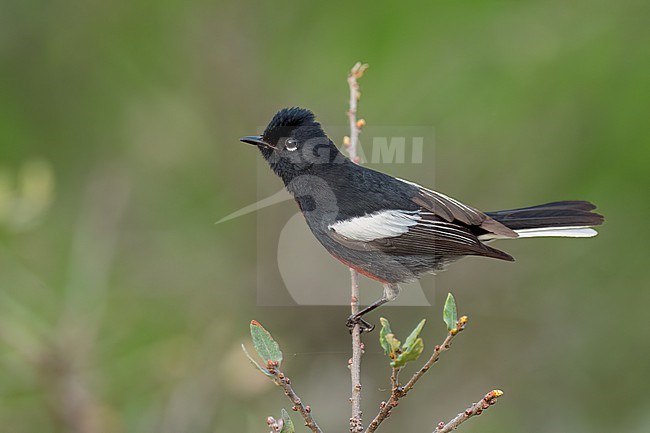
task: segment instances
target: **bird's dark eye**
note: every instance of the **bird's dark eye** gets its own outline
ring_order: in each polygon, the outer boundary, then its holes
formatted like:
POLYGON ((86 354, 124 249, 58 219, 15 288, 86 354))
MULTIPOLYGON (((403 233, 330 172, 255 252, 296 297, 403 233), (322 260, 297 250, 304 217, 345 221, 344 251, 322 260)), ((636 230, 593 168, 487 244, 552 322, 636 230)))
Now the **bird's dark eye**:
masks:
POLYGON ((298 141, 294 138, 288 138, 286 141, 285 145, 286 149, 290 151, 294 151, 297 149, 298 145, 298 141))

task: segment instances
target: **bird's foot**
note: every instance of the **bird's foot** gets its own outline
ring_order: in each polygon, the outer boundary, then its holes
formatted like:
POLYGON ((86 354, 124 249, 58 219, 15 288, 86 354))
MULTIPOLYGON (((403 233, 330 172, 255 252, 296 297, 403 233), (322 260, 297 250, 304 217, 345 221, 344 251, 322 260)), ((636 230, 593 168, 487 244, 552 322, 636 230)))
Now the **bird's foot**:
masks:
POLYGON ((376 327, 365 320, 359 315, 352 315, 346 320, 346 325, 351 333, 356 324, 360 325, 360 332, 371 332, 376 327))

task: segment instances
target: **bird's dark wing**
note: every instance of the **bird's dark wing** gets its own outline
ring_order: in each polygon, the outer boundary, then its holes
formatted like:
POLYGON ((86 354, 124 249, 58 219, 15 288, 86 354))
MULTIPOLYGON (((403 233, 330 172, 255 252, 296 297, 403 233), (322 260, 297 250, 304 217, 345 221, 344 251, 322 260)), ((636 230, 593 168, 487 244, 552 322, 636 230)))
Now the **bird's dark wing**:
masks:
POLYGON ((491 233, 496 237, 515 238, 518 236, 514 231, 483 213, 452 198, 445 195, 410 182, 403 181, 417 187, 417 193, 410 199, 415 203, 420 206, 425 210, 432 212, 442 220, 448 222, 456 222, 466 226, 474 231, 482 234, 491 233))
POLYGON ((437 214, 427 210, 411 211, 387 210, 362 217, 341 221, 331 225, 330 230, 331 236, 339 243, 354 250, 373 251, 379 251, 392 256, 429 256, 443 258, 456 258, 467 255, 477 255, 497 258, 505 260, 514 260, 508 254, 490 247, 482 243, 472 231, 466 226, 442 220, 437 214))

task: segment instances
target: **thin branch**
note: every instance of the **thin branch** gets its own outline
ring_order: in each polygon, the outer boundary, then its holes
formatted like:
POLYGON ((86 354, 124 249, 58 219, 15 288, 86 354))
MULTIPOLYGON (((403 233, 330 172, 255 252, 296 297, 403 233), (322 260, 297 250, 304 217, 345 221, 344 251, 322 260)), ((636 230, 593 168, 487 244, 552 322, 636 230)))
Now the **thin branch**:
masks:
MULTIPOLYGON (((352 341, 352 357, 349 364, 351 375, 351 397, 352 415, 350 419, 350 433, 356 433, 363 432, 361 404, 361 384, 360 379, 361 359, 363 351, 363 344, 361 340, 361 328, 360 324, 356 324, 351 331, 352 341)), ((357 121, 356 117, 358 101, 360 97, 358 81, 368 66, 359 62, 354 65, 349 74, 347 79, 350 91, 350 98, 348 115, 350 126, 350 137, 344 138, 344 145, 348 148, 348 152, 351 160, 356 163, 360 163, 360 159, 357 153, 358 140, 360 129, 364 124, 357 121)), ((351 312, 353 315, 359 312, 359 294, 358 275, 356 271, 351 268, 351 312)))
MULTIPOLYGON (((361 404, 361 390, 362 386, 360 380, 361 359, 363 352, 363 344, 361 340, 361 327, 357 323, 351 331, 352 343, 352 357, 350 361, 351 381, 352 386, 350 399, 352 408, 352 415, 350 419, 350 433, 363 432, 361 404)), ((354 269, 350 268, 351 278, 351 311, 353 315, 359 312, 359 295, 358 274, 354 269)))
POLYGON ((497 399, 503 395, 502 390, 493 390, 488 393, 479 401, 473 404, 463 412, 459 413, 457 416, 447 423, 441 422, 432 433, 448 433, 457 428, 461 424, 474 416, 480 415, 485 410, 496 403, 497 399))
POLYGON ((394 367, 391 376, 391 394, 389 400, 380 404, 380 411, 370 424, 365 433, 371 433, 375 432, 381 423, 390 416, 393 408, 397 406, 400 399, 406 396, 409 391, 412 390, 415 385, 438 360, 443 352, 447 351, 450 347, 453 340, 465 327, 467 323, 467 316, 462 316, 457 322, 455 328, 450 331, 441 345, 436 345, 433 353, 427 361, 409 380, 403 387, 399 385, 398 377, 400 369, 394 367))
POLYGON ((449 349, 453 340, 458 334, 464 330, 468 320, 467 316, 462 316, 457 322, 455 328, 450 331, 441 345, 435 346, 433 353, 421 369, 416 372, 410 379, 404 387, 403 391, 403 395, 406 395, 415 385, 420 378, 432 367, 435 362, 437 362, 442 353, 449 349))
POLYGON ((357 107, 360 96, 359 86, 357 80, 362 77, 369 65, 358 62, 352 67, 347 80, 349 85, 350 97, 348 115, 351 135, 348 143, 347 139, 345 143, 348 148, 348 152, 351 160, 356 163, 360 163, 360 158, 357 151, 360 131, 364 124, 363 120, 357 120, 357 107))
POLYGON ((291 385, 291 380, 278 368, 276 364, 270 361, 267 366, 268 372, 273 376, 272 379, 276 385, 280 386, 293 405, 291 409, 300 413, 305 422, 305 426, 315 433, 322 433, 322 431, 311 415, 311 408, 309 405, 305 405, 297 394, 296 394, 291 385))
POLYGON ((402 392, 399 382, 399 377, 400 367, 393 367, 391 375, 391 394, 388 402, 382 401, 380 404, 380 411, 370 424, 366 432, 370 433, 375 431, 383 421, 391 415, 391 410, 398 405, 398 401, 402 392))

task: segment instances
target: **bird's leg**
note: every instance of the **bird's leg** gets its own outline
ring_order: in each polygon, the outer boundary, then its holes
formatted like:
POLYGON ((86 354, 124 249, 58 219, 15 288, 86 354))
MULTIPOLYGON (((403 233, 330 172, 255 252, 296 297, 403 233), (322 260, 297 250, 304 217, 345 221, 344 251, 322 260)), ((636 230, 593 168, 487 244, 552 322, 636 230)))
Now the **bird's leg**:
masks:
POLYGON ((361 331, 370 332, 376 327, 365 320, 361 317, 388 302, 392 301, 397 298, 401 290, 398 284, 386 283, 384 286, 384 292, 381 298, 363 309, 357 313, 352 315, 347 319, 346 326, 351 329, 357 324, 361 324, 361 331))

